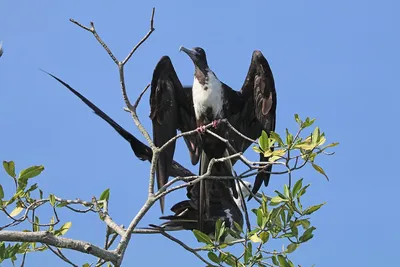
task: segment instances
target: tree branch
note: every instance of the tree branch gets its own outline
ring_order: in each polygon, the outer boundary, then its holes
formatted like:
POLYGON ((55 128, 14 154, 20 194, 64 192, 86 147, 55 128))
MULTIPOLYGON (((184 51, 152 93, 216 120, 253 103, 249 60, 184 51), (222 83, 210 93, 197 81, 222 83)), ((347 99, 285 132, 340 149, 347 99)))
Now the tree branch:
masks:
POLYGON ((45 231, 31 232, 11 231, 7 230, 2 230, 0 233, 0 241, 13 242, 39 242, 48 245, 54 246, 60 248, 64 248, 73 250, 89 254, 110 261, 114 263, 118 261, 118 255, 113 251, 108 251, 103 249, 88 242, 61 237, 56 236, 50 233, 45 231))

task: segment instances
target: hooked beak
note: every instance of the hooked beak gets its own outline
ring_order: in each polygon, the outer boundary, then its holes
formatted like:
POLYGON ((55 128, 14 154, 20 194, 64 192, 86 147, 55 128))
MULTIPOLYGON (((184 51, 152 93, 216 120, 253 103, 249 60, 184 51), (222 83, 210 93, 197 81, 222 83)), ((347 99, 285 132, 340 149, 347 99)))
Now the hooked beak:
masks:
POLYGON ((197 62, 198 58, 198 53, 194 50, 185 48, 184 46, 180 46, 179 51, 183 51, 185 53, 191 58, 193 62, 197 62))

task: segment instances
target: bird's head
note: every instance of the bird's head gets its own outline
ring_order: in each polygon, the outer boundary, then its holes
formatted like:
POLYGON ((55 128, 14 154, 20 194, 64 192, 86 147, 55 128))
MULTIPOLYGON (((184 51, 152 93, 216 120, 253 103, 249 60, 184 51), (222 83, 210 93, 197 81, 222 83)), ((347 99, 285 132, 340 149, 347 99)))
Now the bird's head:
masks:
POLYGON ((185 53, 191 58, 196 68, 200 70, 204 73, 205 73, 205 71, 209 69, 205 52, 202 48, 198 47, 196 47, 192 49, 188 49, 182 46, 179 49, 179 51, 183 51, 185 53))

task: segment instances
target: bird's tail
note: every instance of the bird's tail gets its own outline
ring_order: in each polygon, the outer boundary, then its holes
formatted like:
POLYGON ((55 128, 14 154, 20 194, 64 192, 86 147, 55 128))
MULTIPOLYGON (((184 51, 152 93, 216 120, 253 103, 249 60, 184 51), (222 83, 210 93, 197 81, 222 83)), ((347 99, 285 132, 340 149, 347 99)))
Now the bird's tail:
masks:
POLYGON ((198 219, 198 210, 194 207, 192 202, 190 200, 186 200, 178 203, 174 205, 171 209, 175 215, 163 216, 159 218, 167 221, 163 223, 158 227, 167 231, 180 230, 190 230, 197 229, 198 219))
MULTIPOLYGON (((198 229, 203 230, 204 220, 210 216, 206 213, 210 211, 210 205, 213 205, 212 201, 215 201, 215 197, 211 193, 215 191, 215 188, 220 188, 221 184, 227 188, 231 188, 233 196, 237 198, 238 194, 236 188, 234 179, 224 180, 204 179, 197 183, 191 191, 191 198, 194 203, 198 207, 198 229)), ((211 169, 210 176, 219 176, 223 177, 232 176, 233 169, 231 160, 227 160, 223 162, 215 162, 211 169)), ((203 150, 200 158, 199 175, 203 175, 207 173, 209 168, 210 160, 207 155, 203 150)), ((224 150, 224 157, 230 156, 227 150, 224 150)))

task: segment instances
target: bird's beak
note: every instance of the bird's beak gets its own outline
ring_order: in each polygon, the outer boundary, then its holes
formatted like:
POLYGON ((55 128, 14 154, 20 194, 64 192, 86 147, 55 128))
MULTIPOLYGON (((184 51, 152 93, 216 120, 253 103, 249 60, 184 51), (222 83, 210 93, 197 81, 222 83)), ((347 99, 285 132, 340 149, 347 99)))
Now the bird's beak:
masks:
POLYGON ((198 53, 194 50, 185 48, 184 46, 180 46, 179 51, 183 51, 185 53, 191 58, 194 63, 196 63, 198 59, 198 53))

